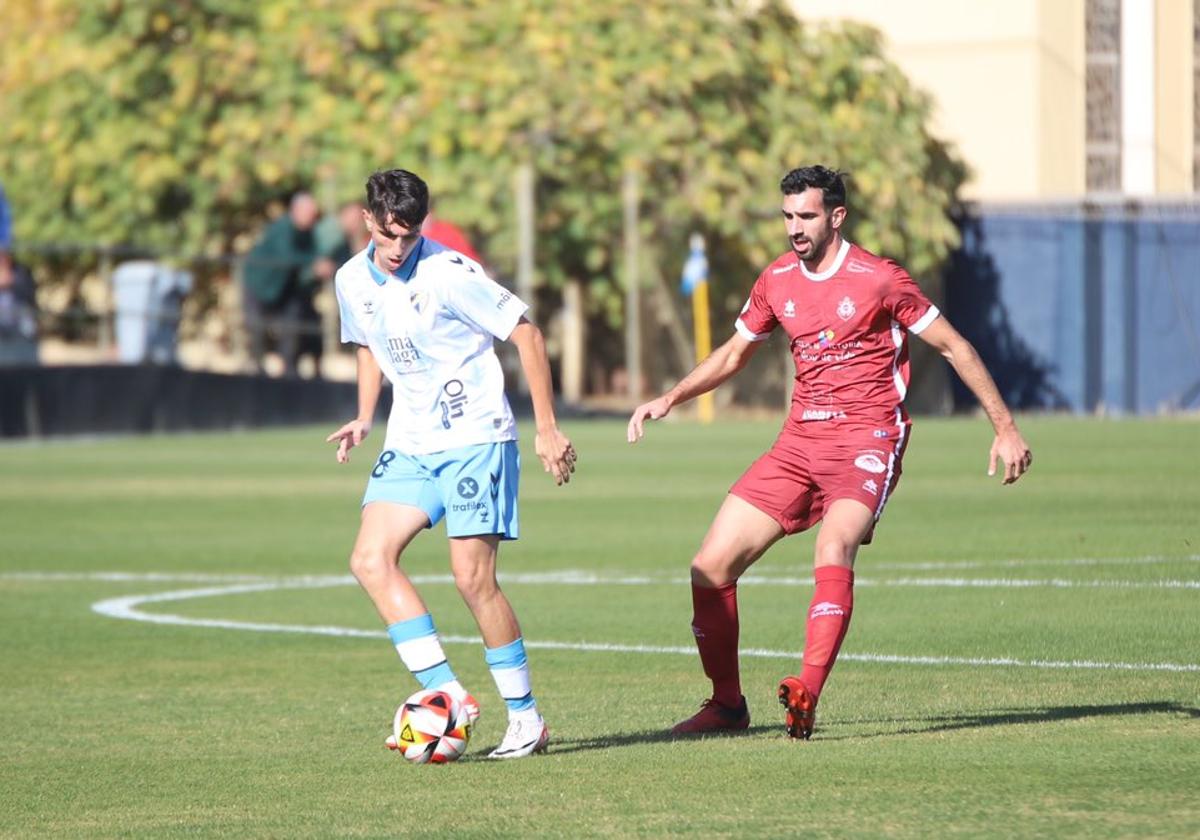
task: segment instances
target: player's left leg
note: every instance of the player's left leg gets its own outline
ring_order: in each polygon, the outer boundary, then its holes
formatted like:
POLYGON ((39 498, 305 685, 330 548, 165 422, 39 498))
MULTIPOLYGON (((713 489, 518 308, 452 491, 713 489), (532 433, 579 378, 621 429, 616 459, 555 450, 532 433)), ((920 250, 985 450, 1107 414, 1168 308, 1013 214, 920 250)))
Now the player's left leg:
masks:
POLYGON ((807 619, 802 671, 799 677, 785 677, 779 688, 780 703, 786 707, 786 726, 789 736, 806 739, 811 735, 816 704, 835 661, 850 623, 853 605, 853 566, 859 547, 875 525, 874 511, 859 500, 842 498, 833 502, 825 513, 816 541, 814 563, 815 588, 807 619))
POLYGON ((545 750, 549 736, 532 694, 527 658, 518 621, 496 578, 496 559, 500 541, 516 539, 519 532, 517 489, 519 482, 520 461, 516 442, 475 445, 443 453, 437 469, 438 481, 446 504, 451 566, 458 590, 474 617, 485 643, 485 658, 498 689, 509 710, 509 727, 501 745, 489 755, 495 758, 516 758, 545 750))
POLYGON ((496 560, 500 535, 450 538, 451 566, 457 588, 474 617, 485 644, 485 658, 499 692, 508 707, 509 725, 503 741, 489 756, 495 758, 517 758, 546 750, 549 739, 548 730, 539 712, 532 691, 528 662, 519 624, 509 601, 500 588, 496 576, 496 560))

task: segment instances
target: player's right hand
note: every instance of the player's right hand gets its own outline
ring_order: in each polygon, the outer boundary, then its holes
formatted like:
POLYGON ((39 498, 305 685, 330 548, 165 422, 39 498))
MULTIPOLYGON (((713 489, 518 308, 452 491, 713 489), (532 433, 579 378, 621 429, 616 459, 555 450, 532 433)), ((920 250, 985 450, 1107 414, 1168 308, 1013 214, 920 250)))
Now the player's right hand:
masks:
POLYGON ((656 420, 665 417, 671 409, 671 404, 665 395, 654 400, 638 406, 633 413, 627 428, 627 439, 629 443, 635 443, 642 438, 644 431, 644 423, 646 419, 656 420))
POLYGON ((349 450, 363 441, 369 433, 372 425, 370 420, 356 419, 345 424, 335 432, 327 437, 326 442, 337 442, 336 459, 338 463, 349 463, 349 450))

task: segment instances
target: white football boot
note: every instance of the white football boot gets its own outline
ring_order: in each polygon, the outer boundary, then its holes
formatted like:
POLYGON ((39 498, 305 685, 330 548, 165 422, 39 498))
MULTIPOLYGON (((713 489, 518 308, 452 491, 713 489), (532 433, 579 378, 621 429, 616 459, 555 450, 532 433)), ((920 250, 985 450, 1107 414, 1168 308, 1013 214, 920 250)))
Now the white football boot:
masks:
MULTIPOLYGON (((468 693, 458 701, 467 714, 468 720, 468 725, 473 728, 480 715, 480 708, 478 703, 472 695, 468 693)), ((386 747, 390 750, 398 750, 398 745, 394 733, 388 735, 385 740, 386 747)))
POLYGON ((489 754, 488 758, 499 759, 508 759, 524 757, 536 753, 546 752, 549 741, 549 731, 541 715, 534 717, 519 716, 511 718, 504 738, 498 747, 489 754))

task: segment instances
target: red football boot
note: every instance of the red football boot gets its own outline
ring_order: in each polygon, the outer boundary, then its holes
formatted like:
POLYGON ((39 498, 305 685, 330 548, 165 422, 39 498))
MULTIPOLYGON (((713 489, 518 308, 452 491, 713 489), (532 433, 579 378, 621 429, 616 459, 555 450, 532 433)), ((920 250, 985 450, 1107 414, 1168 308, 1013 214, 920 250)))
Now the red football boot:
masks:
POLYGON ((778 689, 779 702, 786 709, 785 724, 788 735, 793 738, 805 740, 810 738, 813 730, 816 702, 808 690, 798 677, 790 676, 782 680, 778 689))
POLYGON ((676 735, 694 735, 727 731, 740 731, 748 728, 750 721, 747 704, 743 695, 738 706, 732 708, 721 705, 711 698, 704 701, 699 712, 674 726, 670 731, 676 735))

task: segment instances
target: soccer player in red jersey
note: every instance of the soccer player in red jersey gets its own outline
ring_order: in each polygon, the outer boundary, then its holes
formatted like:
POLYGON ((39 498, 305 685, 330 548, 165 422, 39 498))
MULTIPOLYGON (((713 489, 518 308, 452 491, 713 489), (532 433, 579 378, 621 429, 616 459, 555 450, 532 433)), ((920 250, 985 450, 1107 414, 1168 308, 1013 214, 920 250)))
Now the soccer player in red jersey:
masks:
POLYGON ((850 623, 853 600, 853 566, 859 546, 870 542, 875 525, 899 479, 911 423, 903 404, 909 378, 907 332, 917 335, 939 351, 981 403, 996 432, 990 453, 989 476, 1002 461, 1004 484, 1015 482, 1031 466, 1032 456, 998 390, 973 347, 948 322, 901 267, 846 241, 841 232, 847 213, 843 174, 818 165, 794 170, 781 179, 782 213, 791 248, 761 272, 736 323, 736 332, 667 393, 635 409, 626 432, 631 444, 642 438, 645 420, 664 418, 673 407, 719 386, 744 367, 758 346, 778 326, 787 334, 797 369, 790 412, 775 443, 733 484, 692 562, 693 629, 705 673, 713 683, 713 693, 696 715, 677 724, 672 731, 684 735, 748 728, 749 713, 739 680, 737 579, 777 540, 819 524, 814 561, 815 591, 808 614, 801 674, 784 678, 777 690, 789 736, 806 740, 811 735, 816 705, 850 623))

